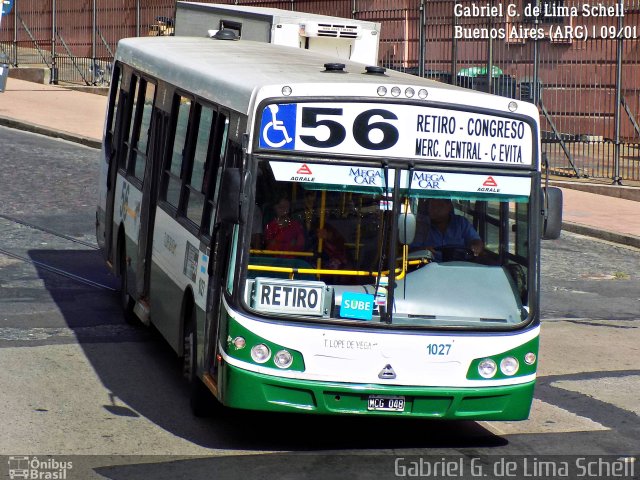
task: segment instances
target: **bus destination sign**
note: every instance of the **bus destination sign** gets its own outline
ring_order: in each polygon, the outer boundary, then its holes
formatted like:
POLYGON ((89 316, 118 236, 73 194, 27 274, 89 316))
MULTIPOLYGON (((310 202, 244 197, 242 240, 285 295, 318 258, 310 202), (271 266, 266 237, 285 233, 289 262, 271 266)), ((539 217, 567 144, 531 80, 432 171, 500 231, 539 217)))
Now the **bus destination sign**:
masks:
POLYGON ((258 144, 261 149, 315 152, 409 158, 426 161, 461 162, 477 162, 503 166, 531 166, 534 140, 530 125, 522 120, 469 112, 418 106, 362 103, 292 103, 267 105, 262 112, 258 144))

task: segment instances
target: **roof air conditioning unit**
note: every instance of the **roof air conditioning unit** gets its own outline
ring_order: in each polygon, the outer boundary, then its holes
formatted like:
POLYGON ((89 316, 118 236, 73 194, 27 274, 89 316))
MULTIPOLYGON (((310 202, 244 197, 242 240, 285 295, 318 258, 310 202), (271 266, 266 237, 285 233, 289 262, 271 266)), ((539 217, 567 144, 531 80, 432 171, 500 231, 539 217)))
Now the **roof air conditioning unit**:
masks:
POLYGON ((360 38, 362 33, 360 25, 355 25, 331 23, 308 22, 310 21, 300 24, 300 35, 304 37, 324 37, 341 38, 356 39, 360 38))

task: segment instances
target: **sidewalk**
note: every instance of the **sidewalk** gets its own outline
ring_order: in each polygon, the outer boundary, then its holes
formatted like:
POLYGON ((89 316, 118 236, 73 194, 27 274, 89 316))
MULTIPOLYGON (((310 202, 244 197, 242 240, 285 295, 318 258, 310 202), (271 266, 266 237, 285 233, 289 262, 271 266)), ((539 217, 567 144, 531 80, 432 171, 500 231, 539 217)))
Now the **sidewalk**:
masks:
POLYGON ((60 138, 94 147, 99 149, 103 131, 104 117, 108 99, 104 96, 80 92, 55 86, 38 84, 8 77, 5 93, 0 93, 0 124, 11 127, 60 138))
MULTIPOLYGON (((60 138, 99 148, 103 130, 104 116, 108 99, 104 96, 81 92, 54 86, 37 84, 9 78, 5 92, 0 94, 0 125, 11 127, 60 138)), ((574 232, 640 248, 640 202, 617 197, 619 190, 615 187, 591 189, 599 194, 574 189, 579 187, 590 189, 590 185, 555 182, 561 184, 564 198, 563 215, 563 229, 574 232)), ((633 188, 628 198, 640 198, 640 192, 633 188)))

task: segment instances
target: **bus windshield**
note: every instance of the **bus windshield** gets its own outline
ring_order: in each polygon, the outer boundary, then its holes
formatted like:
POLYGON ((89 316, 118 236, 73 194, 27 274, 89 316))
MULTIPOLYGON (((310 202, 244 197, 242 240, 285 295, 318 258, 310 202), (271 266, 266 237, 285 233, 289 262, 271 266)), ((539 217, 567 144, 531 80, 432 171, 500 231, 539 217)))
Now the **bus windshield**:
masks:
POLYGON ((447 171, 293 162, 264 159, 257 164, 256 201, 247 229, 251 244, 245 269, 244 302, 251 312, 275 318, 309 320, 339 323, 425 328, 512 328, 527 321, 529 309, 529 230, 531 177, 460 173, 447 171))

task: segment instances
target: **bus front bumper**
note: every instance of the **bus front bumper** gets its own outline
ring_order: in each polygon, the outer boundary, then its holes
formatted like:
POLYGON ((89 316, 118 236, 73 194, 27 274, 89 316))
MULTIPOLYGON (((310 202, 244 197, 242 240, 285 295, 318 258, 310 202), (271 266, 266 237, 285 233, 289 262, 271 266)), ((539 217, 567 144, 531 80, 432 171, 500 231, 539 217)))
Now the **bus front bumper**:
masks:
POLYGON ((414 387, 367 384, 351 384, 289 379, 271 376, 244 370, 225 363, 221 367, 219 379, 220 399, 225 406, 242 409, 338 415, 342 414, 411 417, 462 420, 524 420, 528 418, 533 396, 535 381, 514 385, 478 388, 414 387), (369 410, 370 396, 404 397, 404 411, 391 411, 369 410))

